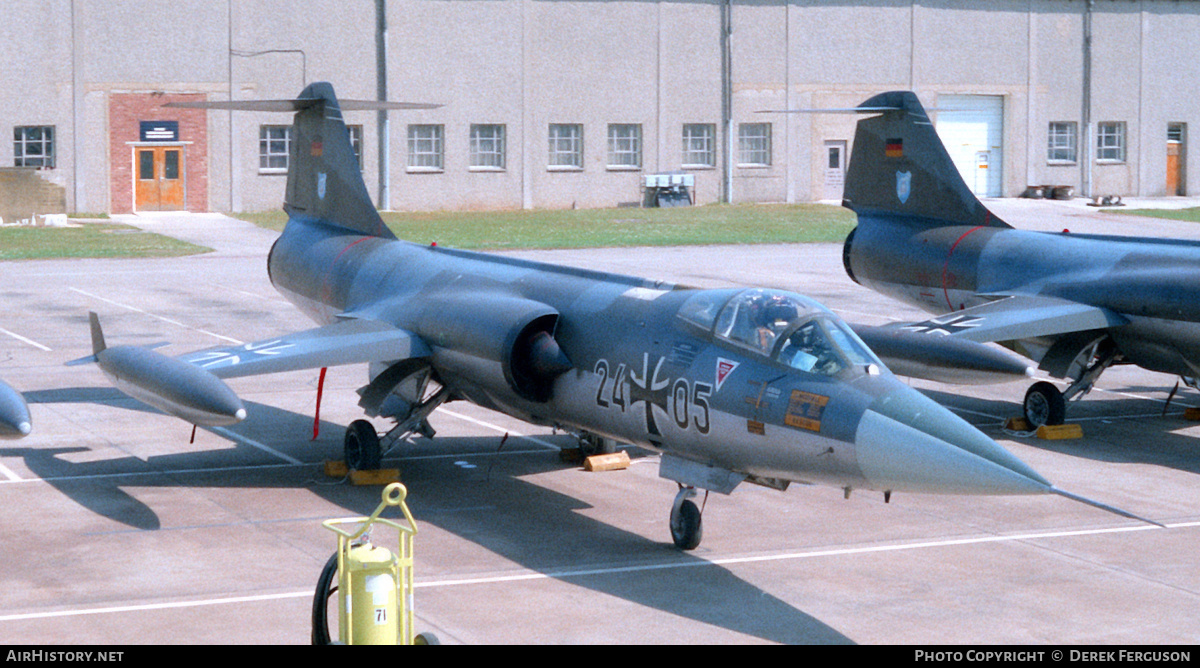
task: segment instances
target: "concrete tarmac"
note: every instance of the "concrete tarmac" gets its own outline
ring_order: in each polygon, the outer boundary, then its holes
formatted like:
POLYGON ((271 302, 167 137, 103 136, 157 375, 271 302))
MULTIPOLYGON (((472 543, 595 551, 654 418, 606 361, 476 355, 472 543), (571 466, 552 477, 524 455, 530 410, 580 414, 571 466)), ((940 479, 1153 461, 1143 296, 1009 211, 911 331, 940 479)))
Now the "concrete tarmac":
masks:
MULTIPOLYGON (((1059 486, 1164 523, 1164 530, 1058 497, 892 496, 799 486, 782 493, 751 485, 707 500, 703 544, 690 554, 672 548, 666 522, 676 485, 657 476, 657 455, 634 448, 629 470, 593 473, 560 461, 558 450, 574 439, 462 403, 447 404, 430 418, 438 434, 389 455, 384 463, 400 467, 416 520, 416 631, 435 633, 444 644, 608 643, 1054 644, 1189 644, 1200 640, 1200 424, 1183 419, 1184 407, 1200 405, 1196 391, 1182 389, 1163 413, 1173 378, 1123 366, 1105 373, 1094 392, 1070 408, 1069 421, 1083 425, 1083 439, 1048 441, 1006 433, 1000 423, 1019 412, 1024 384, 964 388, 914 381, 1059 486)), ((316 371, 231 380, 251 415, 236 427, 201 430, 145 407, 110 388, 97 368, 62 365, 90 353, 87 311, 99 312, 109 344, 160 344, 167 355, 264 338, 313 326, 269 286, 264 262, 274 234, 217 215, 129 216, 126 222, 216 248, 211 254, 161 259, 0 262, 0 376, 26 395, 35 431, 24 440, 0 442, 0 555, 6 570, 0 597, 0 638, 7 644, 308 643, 315 581, 336 543, 322 520, 372 512, 382 489, 352 486, 323 475, 322 462, 340 457, 343 428, 360 415, 354 390, 366 380, 362 367, 329 369, 316 440, 312 439, 316 371)), ((702 286, 763 285, 808 293, 854 323, 919 319, 923 314, 854 285, 842 270, 840 244, 523 252, 515 255, 702 286)), ((1015 227, 1197 238, 1189 225, 1122 216, 1069 203, 999 200, 988 203, 1015 227)))

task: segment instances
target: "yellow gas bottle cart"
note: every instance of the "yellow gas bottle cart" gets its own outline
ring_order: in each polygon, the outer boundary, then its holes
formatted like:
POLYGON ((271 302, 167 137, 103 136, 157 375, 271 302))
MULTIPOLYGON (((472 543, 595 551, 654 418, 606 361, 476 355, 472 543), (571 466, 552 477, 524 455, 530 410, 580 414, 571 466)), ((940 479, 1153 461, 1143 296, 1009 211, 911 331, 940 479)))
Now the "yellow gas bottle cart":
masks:
POLYGON ((326 520, 322 525, 338 535, 338 547, 327 563, 319 579, 314 599, 312 644, 331 644, 328 628, 328 602, 335 589, 338 594, 338 610, 339 630, 337 644, 356 645, 406 645, 439 644, 432 634, 413 635, 413 538, 417 532, 416 523, 405 501, 408 490, 399 482, 388 485, 382 492, 382 501, 371 516, 326 520), (377 524, 385 525, 398 531, 398 551, 394 553, 388 549, 371 543, 370 530, 377 524), (399 506, 407 523, 403 524, 379 516, 388 506, 399 506))

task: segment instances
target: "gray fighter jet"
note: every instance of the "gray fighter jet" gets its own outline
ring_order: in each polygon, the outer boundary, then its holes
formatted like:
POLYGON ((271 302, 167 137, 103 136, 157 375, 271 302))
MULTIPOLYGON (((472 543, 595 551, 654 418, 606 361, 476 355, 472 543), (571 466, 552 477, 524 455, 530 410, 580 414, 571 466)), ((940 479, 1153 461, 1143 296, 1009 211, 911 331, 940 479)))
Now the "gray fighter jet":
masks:
POLYGON ((32 424, 27 404, 21 394, 4 382, 0 380, 0 439, 9 439, 20 438, 30 433, 32 424))
POLYGON ((848 275, 860 284, 939 315, 904 329, 978 342, 998 342, 1035 361, 1048 375, 1070 381, 1065 392, 1046 380, 1032 384, 1024 399, 1024 414, 1032 425, 1062 424, 1068 400, 1081 398, 1109 365, 1127 363, 1179 376, 1194 388, 1200 372, 1200 285, 1193 276, 1200 263, 1200 243, 1192 241, 1034 232, 1014 229, 991 213, 966 186, 915 94, 891 91, 865 100, 857 111, 878 114, 859 121, 845 183, 844 205, 857 213, 858 224, 845 241, 843 257, 848 275))
POLYGON ((290 220, 269 254, 268 271, 275 288, 319 324, 315 329, 236 347, 215 348, 169 359, 149 349, 105 346, 97 319, 93 319, 94 358, 125 392, 185 419, 229 423, 245 413, 217 379, 360 362, 369 365, 368 383, 358 391, 365 414, 397 423, 382 438, 366 419, 351 422, 345 436, 346 458, 353 468, 376 468, 382 449, 416 434, 433 435, 427 416, 444 401, 467 400, 535 424, 556 426, 593 441, 619 441, 660 451, 660 475, 679 484, 669 523, 674 544, 689 550, 701 541, 701 511, 691 499, 698 489, 728 494, 745 481, 783 490, 792 482, 826 484, 846 489, 965 494, 1066 494, 956 415, 900 382, 845 323, 821 305, 799 294, 767 289, 694 289, 667 283, 401 241, 385 226, 368 196, 341 116, 344 108, 378 108, 381 104, 336 99, 329 83, 314 83, 295 100, 175 105, 295 111, 285 207, 290 220))

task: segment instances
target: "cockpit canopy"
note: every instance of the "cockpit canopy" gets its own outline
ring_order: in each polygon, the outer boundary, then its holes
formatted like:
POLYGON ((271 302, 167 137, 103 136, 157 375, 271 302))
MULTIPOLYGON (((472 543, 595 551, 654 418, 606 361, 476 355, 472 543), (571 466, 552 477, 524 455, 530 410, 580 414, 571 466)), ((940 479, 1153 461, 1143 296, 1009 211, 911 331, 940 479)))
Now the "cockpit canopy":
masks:
POLYGON ((701 290, 684 302, 678 314, 680 318, 712 333, 714 338, 732 343, 792 368, 808 372, 831 376, 851 368, 866 369, 870 364, 882 369, 882 364, 844 323, 816 301, 794 293, 768 289, 701 290))

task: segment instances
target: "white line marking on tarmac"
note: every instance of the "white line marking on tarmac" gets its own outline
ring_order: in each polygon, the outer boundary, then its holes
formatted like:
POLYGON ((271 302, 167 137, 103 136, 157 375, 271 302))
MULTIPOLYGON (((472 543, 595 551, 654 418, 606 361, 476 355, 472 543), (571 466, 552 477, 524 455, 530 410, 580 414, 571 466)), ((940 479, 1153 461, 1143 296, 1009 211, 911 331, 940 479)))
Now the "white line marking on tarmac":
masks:
POLYGON ((9 336, 17 340, 47 352, 51 352, 52 349, 44 345, 6 329, 0 327, 0 332, 9 336))
POLYGON ((305 463, 299 460, 259 442, 236 433, 222 427, 212 427, 210 430, 227 438, 250 446, 277 457, 291 464, 297 465, 305 463))
MULTIPOLYGON (((688 561, 618 567, 556 571, 547 573, 530 572, 505 576, 440 580, 414 583, 416 588, 450 587, 619 574, 712 566, 723 566, 828 557, 837 557, 939 548, 1044 539, 1089 536, 1151 530, 1156 530, 1161 527, 1141 525, 1100 529, 1074 530, 916 542, 893 545, 859 547, 706 560, 695 559, 688 561)), ((313 591, 307 590, 274 594, 149 604, 1 615, 0 622, 198 607, 312 597, 313 591)), ((1200 521, 1166 525, 1170 529, 1200 527, 1200 521)))
POLYGON ((200 328, 193 327, 172 319, 152 313, 136 307, 99 296, 79 289, 71 286, 70 290, 88 297, 101 301, 129 310, 140 313, 183 328, 202 333, 238 345, 242 345, 246 342, 238 339, 222 335, 200 328))
POLYGON ((561 450, 560 447, 538 438, 503 428, 503 427, 483 421, 440 407, 436 410, 440 412, 474 424, 488 428, 498 432, 508 434, 513 437, 530 441, 555 451, 561 450))
POLYGON ((21 482, 22 480, 17 474, 7 467, 0 463, 0 475, 2 475, 10 482, 21 482))

